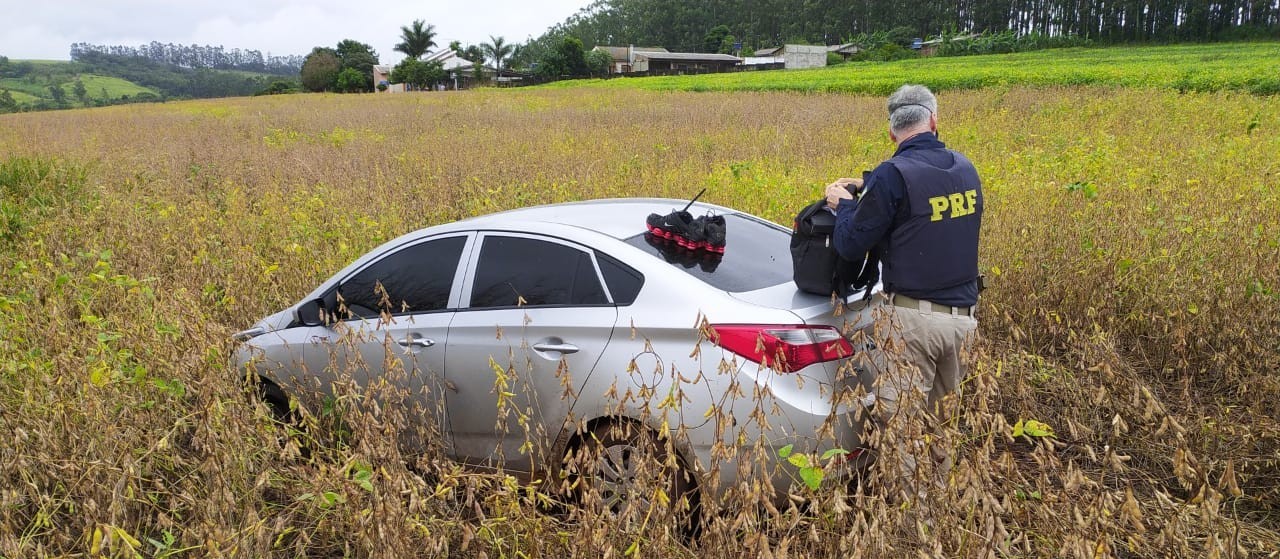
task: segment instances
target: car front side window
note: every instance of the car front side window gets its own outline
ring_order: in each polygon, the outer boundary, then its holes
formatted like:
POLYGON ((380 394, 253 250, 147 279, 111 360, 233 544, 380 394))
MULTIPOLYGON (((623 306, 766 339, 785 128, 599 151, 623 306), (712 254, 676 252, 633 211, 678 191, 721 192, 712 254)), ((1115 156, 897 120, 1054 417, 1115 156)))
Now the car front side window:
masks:
POLYGON ((374 318, 384 311, 393 314, 422 313, 446 309, 460 258, 467 239, 463 236, 454 236, 424 242, 401 248, 377 260, 341 283, 337 291, 351 318, 374 318))

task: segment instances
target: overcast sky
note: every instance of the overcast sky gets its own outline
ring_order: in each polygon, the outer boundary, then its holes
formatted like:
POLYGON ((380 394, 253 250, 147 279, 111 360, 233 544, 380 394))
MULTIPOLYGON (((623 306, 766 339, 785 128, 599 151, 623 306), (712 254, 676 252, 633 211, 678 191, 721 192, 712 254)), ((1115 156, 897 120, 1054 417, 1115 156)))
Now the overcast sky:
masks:
POLYGON ((383 63, 396 63, 404 56, 391 48, 399 42, 400 28, 419 18, 435 26, 437 44, 442 47, 457 39, 465 45, 487 42, 490 35, 505 37, 509 43, 520 43, 538 35, 588 4, 590 0, 416 0, 199 0, 0 0, 4 22, 0 23, 0 55, 15 59, 69 60, 69 46, 75 42, 135 46, 151 42, 210 45, 268 52, 273 55, 305 55, 315 46, 333 46, 343 39, 352 39, 372 45, 383 63))

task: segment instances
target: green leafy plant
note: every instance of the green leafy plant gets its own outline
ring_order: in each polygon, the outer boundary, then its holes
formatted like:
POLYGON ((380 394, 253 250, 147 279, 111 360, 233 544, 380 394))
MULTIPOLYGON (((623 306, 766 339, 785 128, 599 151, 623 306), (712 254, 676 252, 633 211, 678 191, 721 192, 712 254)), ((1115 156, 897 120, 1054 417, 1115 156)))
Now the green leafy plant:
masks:
POLYGON ((1054 432, 1051 426, 1036 420, 1024 420, 1020 419, 1011 429, 1011 434, 1014 438, 1025 436, 1041 438, 1055 436, 1054 432))
POLYGON ((359 461, 354 461, 348 469, 348 478, 366 491, 372 493, 374 490, 371 480, 372 480, 373 471, 370 465, 359 461))
POLYGON ((1095 199, 1098 195, 1098 187, 1090 181, 1075 181, 1066 185, 1065 188, 1068 192, 1081 192, 1086 199, 1095 199))
POLYGON ((199 548, 201 546, 192 546, 182 547, 178 545, 178 539, 171 530, 164 530, 159 540, 150 537, 144 538, 154 549, 153 557, 157 559, 166 559, 172 557, 177 557, 188 551, 199 548))
POLYGON ((830 466, 837 457, 849 454, 847 450, 840 448, 834 448, 826 450, 819 459, 814 459, 808 454, 794 452, 794 445, 789 444, 777 450, 779 457, 786 459, 789 463, 798 468, 798 472, 801 479, 809 489, 816 491, 820 487, 825 475, 823 464, 830 466))

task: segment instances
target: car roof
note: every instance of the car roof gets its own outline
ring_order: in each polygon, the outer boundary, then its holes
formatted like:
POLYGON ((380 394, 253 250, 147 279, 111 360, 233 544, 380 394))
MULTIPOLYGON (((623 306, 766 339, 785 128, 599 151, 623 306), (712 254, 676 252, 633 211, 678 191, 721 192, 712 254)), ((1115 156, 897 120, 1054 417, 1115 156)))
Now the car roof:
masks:
MULTIPOLYGON (((501 228, 517 222, 542 222, 577 227, 593 231, 621 240, 645 231, 645 219, 651 212, 663 215, 685 207, 688 200, 653 198, 614 198, 555 204, 516 209, 462 220, 455 223, 461 228, 501 228)), ((712 204, 696 202, 687 210, 696 215, 710 211, 721 214, 739 214, 735 210, 712 204)))
MULTIPOLYGON (((563 203, 529 207, 489 214, 437 225, 414 231, 388 241, 362 255, 320 284, 308 295, 308 299, 317 297, 336 282, 395 247, 433 236, 485 230, 531 232, 550 234, 564 233, 569 240, 594 246, 590 236, 604 236, 620 243, 616 248, 622 251, 644 251, 626 244, 627 240, 646 232, 645 219, 651 213, 665 214, 686 207, 688 200, 657 198, 616 198, 563 203), (586 235, 574 234, 575 230, 586 235)), ((752 215, 714 204, 694 203, 687 209, 694 215, 712 212, 722 215, 734 215, 787 231, 776 224, 752 215)), ((663 269, 670 268, 660 257, 653 261, 663 269)))

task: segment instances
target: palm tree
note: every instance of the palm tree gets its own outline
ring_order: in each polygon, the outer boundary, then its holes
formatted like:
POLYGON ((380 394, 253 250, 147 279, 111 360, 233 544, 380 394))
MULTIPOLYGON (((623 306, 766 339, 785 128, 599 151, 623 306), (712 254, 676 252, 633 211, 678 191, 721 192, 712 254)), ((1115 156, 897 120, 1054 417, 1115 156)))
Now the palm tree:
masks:
POLYGON ((504 37, 495 37, 491 35, 489 43, 482 43, 481 47, 488 58, 492 59, 496 70, 501 71, 504 66, 504 61, 514 52, 514 45, 506 43, 504 37))
POLYGON ((434 39, 436 32, 433 25, 427 24, 421 20, 414 20, 411 26, 401 26, 401 33, 402 42, 394 46, 393 49, 402 53, 411 58, 417 59, 428 52, 430 48, 436 46, 434 39))

